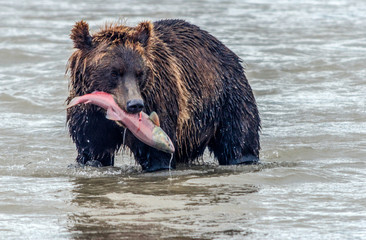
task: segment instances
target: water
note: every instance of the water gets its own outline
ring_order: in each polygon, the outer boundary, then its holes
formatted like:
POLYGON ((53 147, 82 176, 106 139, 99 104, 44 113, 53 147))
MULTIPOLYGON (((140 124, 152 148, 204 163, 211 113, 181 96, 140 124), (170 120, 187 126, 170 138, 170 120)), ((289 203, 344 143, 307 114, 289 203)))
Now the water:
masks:
POLYGON ((6 1, 0 0, 0 47, 0 239, 277 239, 366 239, 366 233, 366 47, 366 2, 357 0, 307 1, 213 1, 138 1, 62 1, 6 1), (209 31, 227 45, 243 59, 248 77, 255 93, 262 119, 261 150, 262 165, 256 166, 218 167, 210 155, 203 159, 210 164, 188 167, 181 166, 176 171, 142 174, 128 154, 118 154, 115 168, 95 169, 68 169, 76 156, 76 150, 68 135, 65 123, 65 102, 68 82, 65 72, 66 61, 72 52, 72 43, 68 36, 74 22, 83 19, 89 22, 93 32, 107 21, 121 20, 132 26, 143 20, 157 20, 163 18, 183 18, 209 31))

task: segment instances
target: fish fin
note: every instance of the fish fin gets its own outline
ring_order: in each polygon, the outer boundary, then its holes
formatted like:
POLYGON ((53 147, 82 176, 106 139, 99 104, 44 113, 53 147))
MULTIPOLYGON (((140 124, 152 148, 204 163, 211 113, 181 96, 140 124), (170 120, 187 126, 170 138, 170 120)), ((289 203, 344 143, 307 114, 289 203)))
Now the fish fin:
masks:
POLYGON ((160 127, 160 121, 158 116, 156 112, 152 111, 149 117, 149 118, 156 126, 160 127))
POLYGON ((118 116, 115 111, 112 110, 112 108, 108 108, 107 111, 106 118, 110 120, 117 121, 119 121, 120 120, 118 116))

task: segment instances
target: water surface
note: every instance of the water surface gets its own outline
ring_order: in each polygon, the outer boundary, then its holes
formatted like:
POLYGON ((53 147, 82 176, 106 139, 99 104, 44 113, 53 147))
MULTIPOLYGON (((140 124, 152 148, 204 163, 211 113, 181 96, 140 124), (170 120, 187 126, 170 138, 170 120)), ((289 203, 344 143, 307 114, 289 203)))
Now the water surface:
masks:
POLYGON ((355 0, 309 1, 185 1, 99 1, 1 1, 0 6, 1 29, 0 49, 0 239, 251 239, 366 239, 366 233, 366 80, 366 14, 366 2, 355 0), (74 23, 82 19, 89 21, 92 31, 96 31, 107 21, 121 21, 132 26, 143 20, 157 20, 163 18, 182 18, 205 29, 223 42, 243 59, 249 81, 254 91, 262 118, 261 153, 262 164, 257 166, 218 167, 211 155, 206 155, 198 166, 181 166, 175 171, 143 174, 128 153, 118 155, 115 168, 93 169, 66 168, 75 161, 76 151, 65 126, 65 99, 67 95, 68 80, 65 71, 66 62, 73 50, 69 34, 74 23))

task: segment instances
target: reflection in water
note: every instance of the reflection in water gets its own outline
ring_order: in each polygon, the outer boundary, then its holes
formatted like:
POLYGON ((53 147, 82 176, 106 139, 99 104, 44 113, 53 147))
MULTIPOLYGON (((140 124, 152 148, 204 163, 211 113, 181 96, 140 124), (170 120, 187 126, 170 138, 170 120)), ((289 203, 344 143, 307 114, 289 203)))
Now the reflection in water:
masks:
POLYGON ((248 234, 242 221, 246 217, 242 210, 246 203, 239 200, 248 194, 257 192, 258 188, 253 185, 242 184, 238 185, 226 182, 209 184, 210 180, 224 177, 230 174, 240 174, 256 171, 259 166, 242 166, 230 168, 198 167, 194 170, 184 170, 174 171, 172 177, 166 172, 153 173, 140 175, 104 177, 94 178, 76 178, 73 182, 74 187, 72 204, 78 209, 75 213, 69 214, 69 229, 75 239, 82 239, 95 237, 112 238, 127 238, 150 239, 171 238, 188 239, 197 237, 197 228, 201 233, 200 238, 218 236, 242 236, 248 234), (227 219, 228 214, 236 217, 232 219, 227 219))

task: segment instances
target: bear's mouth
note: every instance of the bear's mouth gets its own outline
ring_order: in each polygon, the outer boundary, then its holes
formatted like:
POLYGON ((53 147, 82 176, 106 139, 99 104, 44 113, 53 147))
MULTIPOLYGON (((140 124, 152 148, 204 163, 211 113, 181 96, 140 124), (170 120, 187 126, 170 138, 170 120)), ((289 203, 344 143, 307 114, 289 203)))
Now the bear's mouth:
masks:
POLYGON ((113 93, 109 93, 112 97, 116 105, 118 105, 119 108, 125 112, 127 112, 126 109, 126 104, 122 101, 121 100, 121 99, 114 94, 113 93))
MULTIPOLYGON (((118 102, 118 98, 113 94, 110 94, 112 97, 115 103, 123 112, 127 113, 125 109, 126 108, 121 107, 125 104, 121 104, 119 100, 118 102)), ((123 128, 126 129, 127 127, 120 121, 114 121, 118 126, 123 128)), ((105 112, 107 116, 107 109, 103 108, 104 107, 101 107, 105 112)))

